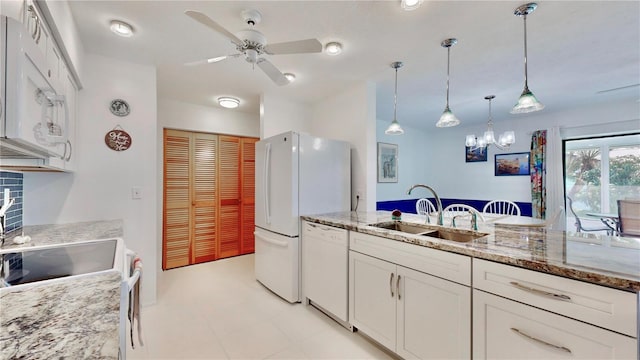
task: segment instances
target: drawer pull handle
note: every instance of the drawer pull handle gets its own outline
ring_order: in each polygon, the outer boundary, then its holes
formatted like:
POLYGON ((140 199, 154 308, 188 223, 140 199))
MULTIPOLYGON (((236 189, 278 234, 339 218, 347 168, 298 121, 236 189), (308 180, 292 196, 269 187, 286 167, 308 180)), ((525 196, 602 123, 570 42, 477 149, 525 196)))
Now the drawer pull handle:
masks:
POLYGON ((326 231, 330 231, 333 229, 324 227, 319 227, 316 225, 311 223, 307 223, 307 225, 309 225, 311 227, 315 228, 319 228, 321 230, 326 231))
POLYGON ((558 294, 536 289, 526 286, 522 285, 517 282, 510 282, 511 285, 519 289, 530 292, 540 295, 552 298, 553 299, 565 301, 571 301, 571 297, 568 296, 563 294, 558 294))
POLYGON ((390 287, 391 297, 394 297, 393 285, 394 273, 391 273, 390 276, 390 281, 389 283, 390 287))
POLYGON ((399 274, 397 279, 396 286, 396 292, 398 296, 398 300, 401 300, 400 287, 401 276, 399 274))
POLYGON ((555 345, 545 341, 541 340, 523 332, 520 330, 516 328, 511 328, 511 330, 519 335, 531 340, 542 344, 567 353, 571 354, 572 352, 570 349, 562 346, 555 345))

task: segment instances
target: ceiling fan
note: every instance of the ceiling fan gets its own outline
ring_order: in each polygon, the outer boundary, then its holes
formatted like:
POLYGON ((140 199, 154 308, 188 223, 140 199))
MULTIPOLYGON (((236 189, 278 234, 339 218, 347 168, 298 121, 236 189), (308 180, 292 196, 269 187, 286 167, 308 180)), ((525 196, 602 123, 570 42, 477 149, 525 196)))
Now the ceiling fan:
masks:
POLYGON ((243 19, 251 28, 239 32, 237 36, 226 29, 203 13, 198 11, 190 10, 185 11, 186 15, 219 33, 229 39, 236 47, 238 53, 227 55, 191 62, 184 65, 195 65, 218 62, 231 57, 238 57, 243 55, 246 61, 252 64, 257 64, 259 68, 263 71, 278 85, 287 85, 289 81, 280 70, 279 70, 262 55, 294 54, 301 53, 316 53, 322 51, 322 44, 316 39, 309 39, 271 44, 267 44, 265 36, 260 32, 252 28, 261 21, 262 16, 256 9, 243 10, 241 14, 243 19))

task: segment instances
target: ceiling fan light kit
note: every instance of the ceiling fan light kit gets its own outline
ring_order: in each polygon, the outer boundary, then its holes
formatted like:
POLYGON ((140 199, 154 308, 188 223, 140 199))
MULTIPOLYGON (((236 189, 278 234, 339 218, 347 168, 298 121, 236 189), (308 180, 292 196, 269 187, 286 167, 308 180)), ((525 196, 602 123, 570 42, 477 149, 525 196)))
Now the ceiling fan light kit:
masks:
POLYGON ((528 15, 534 12, 537 7, 537 3, 528 3, 523 5, 522 5, 515 9, 514 14, 515 15, 523 18, 524 28, 524 70, 525 80, 524 89, 515 106, 512 108, 511 113, 514 114, 527 113, 542 110, 545 106, 538 101, 534 94, 528 89, 527 58, 527 39, 526 20, 528 15))
POLYGON ((112 20, 110 23, 110 30, 114 33, 120 36, 125 37, 129 37, 133 36, 133 30, 132 26, 127 23, 123 21, 117 20, 112 20))
POLYGON ((238 99, 231 97, 219 97, 218 100, 219 105, 225 108, 233 109, 238 107, 240 102, 239 99, 238 99))
POLYGON ((485 148, 492 144, 501 150, 507 150, 515 141, 515 135, 514 131, 506 131, 500 135, 496 142, 493 126, 491 107, 491 102, 495 97, 495 95, 488 95, 483 98, 489 101, 489 115, 487 125, 487 130, 482 138, 477 138, 474 134, 468 135, 466 137, 465 145, 473 150, 485 148))
POLYGON ((333 56, 338 55, 342 52, 342 44, 338 42, 330 42, 325 45, 325 52, 329 55, 333 56))
POLYGON ((241 15, 243 20, 251 28, 238 32, 237 36, 210 18, 202 12, 190 10, 185 11, 186 15, 224 36, 234 44, 238 53, 230 55, 220 56, 192 62, 184 65, 197 65, 218 62, 230 57, 237 57, 243 55, 246 61, 257 66, 275 83, 281 86, 290 83, 290 80, 274 65, 263 55, 275 55, 309 53, 317 53, 322 52, 322 44, 316 39, 309 39, 278 43, 272 44, 268 44, 264 35, 253 27, 261 21, 262 16, 258 10, 249 9, 242 11, 241 15))
POLYGON ((447 48, 447 76, 446 99, 446 106, 444 111, 440 118, 436 124, 437 127, 451 127, 456 126, 460 124, 460 120, 454 115, 450 109, 449 104, 449 87, 450 53, 450 47, 458 43, 456 38, 450 38, 442 41, 441 46, 447 48))
POLYGON ((394 103, 394 116, 392 121, 388 128, 385 130, 385 134, 390 135, 400 135, 404 133, 404 131, 401 127, 397 120, 397 76, 398 68, 403 66, 403 62, 392 62, 391 67, 395 69, 395 80, 394 103))

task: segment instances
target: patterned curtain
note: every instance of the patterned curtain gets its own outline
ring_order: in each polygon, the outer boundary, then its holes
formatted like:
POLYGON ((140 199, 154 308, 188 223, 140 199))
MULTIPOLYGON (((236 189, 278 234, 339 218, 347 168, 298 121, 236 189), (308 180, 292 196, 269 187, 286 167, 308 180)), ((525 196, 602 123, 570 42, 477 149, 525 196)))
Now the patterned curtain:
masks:
POLYGON ((532 217, 536 218, 545 219, 546 207, 546 158, 547 130, 539 130, 532 133, 530 164, 531 194, 532 202, 532 217))

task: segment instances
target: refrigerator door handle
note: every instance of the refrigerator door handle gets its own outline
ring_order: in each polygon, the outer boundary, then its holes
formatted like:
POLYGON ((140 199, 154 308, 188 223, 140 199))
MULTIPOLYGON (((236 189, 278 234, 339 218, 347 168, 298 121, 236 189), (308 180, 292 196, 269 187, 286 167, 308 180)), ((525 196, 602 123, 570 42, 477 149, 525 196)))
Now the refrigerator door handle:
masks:
POLYGON ((288 242, 284 241, 280 241, 272 238, 270 238, 267 236, 261 235, 260 233, 256 232, 254 232, 255 237, 256 236, 260 238, 259 239, 271 244, 282 247, 286 247, 289 245, 288 242))
POLYGON ((271 166, 270 161, 271 163, 271 143, 267 143, 265 150, 264 173, 264 180, 263 184, 264 188, 265 210, 265 220, 266 224, 270 224, 270 199, 269 195, 270 185, 270 172, 269 170, 271 166))

